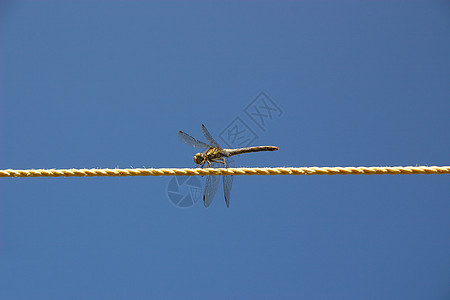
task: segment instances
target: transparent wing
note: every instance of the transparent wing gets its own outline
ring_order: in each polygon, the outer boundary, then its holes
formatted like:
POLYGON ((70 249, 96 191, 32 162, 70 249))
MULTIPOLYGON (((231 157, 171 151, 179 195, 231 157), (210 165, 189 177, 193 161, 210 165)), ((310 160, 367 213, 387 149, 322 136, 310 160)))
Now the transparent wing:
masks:
MULTIPOLYGON (((233 180, 233 176, 231 175, 227 175, 229 176, 223 176, 223 184, 225 201, 228 208, 229 208, 230 202, 230 196, 233 180)), ((235 166, 234 160, 233 160, 230 158, 225 158, 225 159, 227 166, 225 167, 230 168, 234 168, 235 166)))
MULTIPOLYGON (((212 176, 208 175, 206 179, 205 190, 203 198, 205 208, 206 207, 208 207, 212 202, 217 191, 219 183, 219 177, 221 176, 212 176)), ((221 164, 217 163, 212 163, 211 166, 214 168, 216 168, 221 164)))
POLYGON ((187 144, 194 147, 199 148, 205 149, 206 148, 210 148, 210 146, 205 143, 202 142, 185 133, 186 132, 179 131, 178 134, 179 138, 187 144))
POLYGON ((203 133, 207 140, 213 147, 218 149, 222 149, 219 145, 212 137, 204 125, 202 123, 202 129, 203 133))

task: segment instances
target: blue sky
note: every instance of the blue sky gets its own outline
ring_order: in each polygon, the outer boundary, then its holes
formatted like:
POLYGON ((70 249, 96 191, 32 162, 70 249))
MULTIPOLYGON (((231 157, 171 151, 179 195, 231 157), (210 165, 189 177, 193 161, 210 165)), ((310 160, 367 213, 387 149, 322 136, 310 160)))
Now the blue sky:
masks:
MULTIPOLYGON (((449 164, 450 26, 450 4, 446 1, 244 2, 56 1, 3 1, 0 7, 0 169, 65 168, 193 167, 192 157, 195 151, 176 137, 179 129, 203 140, 200 127, 203 122, 216 138, 238 118, 255 133, 254 145, 275 145, 281 148, 278 152, 248 154, 237 159, 237 166, 373 166, 449 164), (245 111, 262 92, 281 109, 260 128, 245 111)), ((199 202, 184 210, 172 204, 167 197, 169 177, 77 178, 4 178, 0 180, 0 297, 5 299, 108 298, 259 298, 356 299, 442 299, 450 297, 450 212, 448 175, 416 175, 404 176, 235 176, 230 206, 227 210, 221 188, 208 210, 199 202)))

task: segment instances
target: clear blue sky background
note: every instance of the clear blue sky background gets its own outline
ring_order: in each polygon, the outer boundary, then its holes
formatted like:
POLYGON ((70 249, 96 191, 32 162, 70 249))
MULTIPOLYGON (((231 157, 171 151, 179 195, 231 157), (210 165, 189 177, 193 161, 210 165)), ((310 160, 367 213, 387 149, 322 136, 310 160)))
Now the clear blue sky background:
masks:
MULTIPOLYGON (((346 166, 449 165, 450 55, 450 3, 442 1, 325 2, 210 2, 86 1, 2 1, 0 7, 0 169, 65 168, 191 167, 194 150, 180 141, 176 134, 179 129, 201 138, 200 123, 205 123, 215 137, 238 116, 259 136, 254 144, 280 146, 279 152, 250 154, 239 158, 238 166, 346 166), (244 108, 263 90, 284 112, 260 129, 245 115, 244 108)), ((212 205, 206 210, 200 202, 187 209, 177 208, 167 200, 168 177, 80 178, 4 178, 0 180, 0 295, 1 299, 102 298, 245 298, 364 299, 450 299, 450 188, 448 175, 413 175, 407 176, 245 176, 235 177, 230 208, 225 207, 221 187, 212 205)))

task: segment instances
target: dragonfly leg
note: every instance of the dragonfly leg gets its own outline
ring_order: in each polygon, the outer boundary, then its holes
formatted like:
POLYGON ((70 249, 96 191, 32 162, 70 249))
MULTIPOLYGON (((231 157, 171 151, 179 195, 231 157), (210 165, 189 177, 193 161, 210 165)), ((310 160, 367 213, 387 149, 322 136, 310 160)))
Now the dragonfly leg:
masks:
POLYGON ((201 163, 196 165, 198 166, 194 167, 196 168, 200 166, 200 168, 203 168, 204 164, 205 166, 206 160, 205 160, 201 163))
POLYGON ((226 163, 224 158, 220 159, 215 159, 211 160, 212 162, 221 163, 225 165, 226 168, 226 163))

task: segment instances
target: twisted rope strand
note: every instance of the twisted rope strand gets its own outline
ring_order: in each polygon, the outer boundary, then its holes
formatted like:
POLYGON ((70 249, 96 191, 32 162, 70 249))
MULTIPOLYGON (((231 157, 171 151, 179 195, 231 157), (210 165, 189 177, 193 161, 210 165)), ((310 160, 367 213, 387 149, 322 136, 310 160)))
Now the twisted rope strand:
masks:
POLYGON ((68 177, 101 176, 178 176, 231 175, 382 175, 387 174, 394 175, 425 174, 450 174, 450 166, 398 166, 394 167, 289 167, 267 168, 219 168, 215 169, 211 168, 199 169, 186 168, 182 169, 172 168, 164 168, 158 169, 146 168, 124 169, 41 169, 19 170, 8 169, 6 170, 0 170, 0 177, 68 177))

